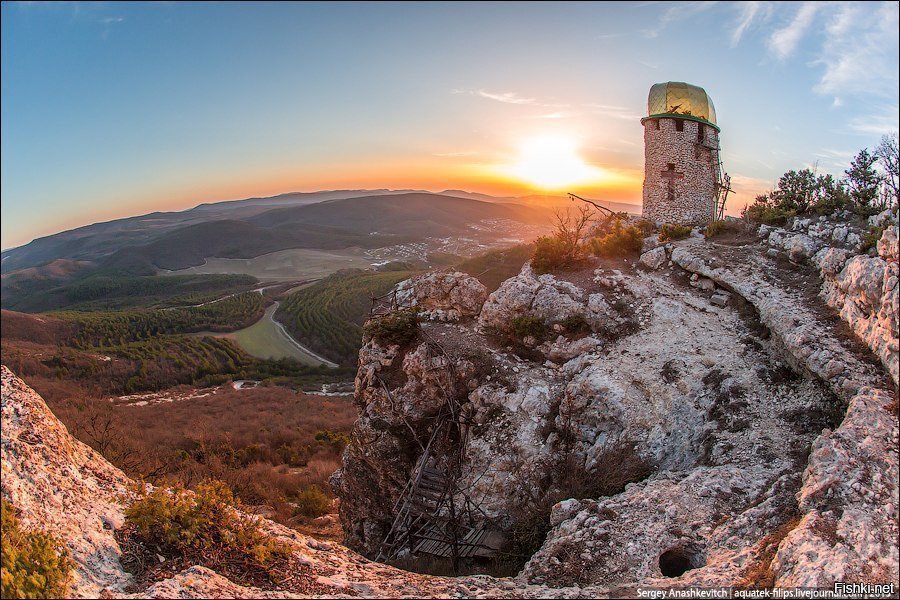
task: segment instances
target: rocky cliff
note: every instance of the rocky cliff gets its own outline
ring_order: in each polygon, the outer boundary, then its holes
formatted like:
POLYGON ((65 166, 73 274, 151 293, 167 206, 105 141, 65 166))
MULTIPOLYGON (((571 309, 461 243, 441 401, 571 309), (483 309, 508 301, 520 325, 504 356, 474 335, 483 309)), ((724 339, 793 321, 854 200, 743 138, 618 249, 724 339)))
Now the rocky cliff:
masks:
POLYGON ((293 597, 309 595, 507 597, 595 597, 632 595, 643 586, 830 586, 836 581, 896 582, 898 577, 897 228, 889 223, 873 252, 863 254, 839 225, 811 221, 791 230, 763 228, 757 240, 720 243, 695 237, 650 249, 639 261, 603 260, 584 270, 555 275, 534 273, 528 265, 489 296, 479 282, 461 273, 430 274, 399 285, 397 302, 418 308, 427 319, 399 344, 369 338, 361 350, 355 398, 360 414, 340 470, 333 477, 350 550, 262 520, 263 531, 291 547, 298 569, 291 586, 266 591, 241 585, 210 569, 193 565, 152 584, 137 583, 122 566, 116 533, 137 487, 92 449, 73 439, 37 395, 4 366, 2 374, 2 495, 17 507, 24 527, 46 530, 65 542, 76 565, 70 591, 73 597, 293 597), (453 469, 454 506, 467 506, 504 539, 502 548, 524 564, 516 578, 423 576, 372 562, 395 520, 398 499, 427 447, 438 468, 453 469), (439 422, 451 422, 453 435, 434 436, 439 422))
POLYGON ((334 483, 350 547, 374 557, 394 524, 398 503, 445 404, 452 398, 463 435, 441 451, 460 455, 453 490, 457 506, 475 504, 487 524, 505 532, 508 545, 541 510, 552 528, 519 576, 530 583, 553 586, 596 586, 621 593, 640 585, 831 585, 835 581, 894 581, 898 578, 897 282, 897 225, 887 226, 873 256, 858 251, 859 235, 841 231, 808 221, 803 232, 763 228, 758 242, 718 243, 696 237, 650 249, 638 263, 605 260, 579 272, 537 275, 528 266, 485 299, 480 283, 461 274, 428 275, 401 285, 401 289, 429 290, 425 318, 413 342, 396 345, 369 339, 361 351, 355 398, 361 415, 334 483))
POLYGON ((451 596, 530 597, 562 595, 571 597, 583 593, 577 588, 555 590, 522 582, 481 577, 458 579, 421 576, 371 562, 340 545, 322 542, 261 518, 264 533, 290 547, 299 572, 292 574, 292 586, 269 591, 240 585, 203 566, 191 566, 151 584, 136 582, 122 565, 123 552, 115 535, 124 523, 124 510, 134 498, 138 486, 85 444, 73 439, 39 396, 3 365, 2 370, 2 441, 2 495, 16 507, 23 529, 47 531, 65 544, 75 566, 67 595, 76 598, 281 598, 318 596, 389 597, 447 597, 451 596))

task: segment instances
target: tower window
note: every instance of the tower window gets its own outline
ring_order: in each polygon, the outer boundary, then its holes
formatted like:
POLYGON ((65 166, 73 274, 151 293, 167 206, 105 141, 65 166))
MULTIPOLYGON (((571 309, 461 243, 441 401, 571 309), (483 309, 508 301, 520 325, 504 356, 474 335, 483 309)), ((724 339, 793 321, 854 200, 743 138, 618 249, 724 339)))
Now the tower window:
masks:
POLYGON ((675 122, 676 127, 676 131, 681 132, 683 132, 684 128, 684 120, 680 119, 676 119, 675 122))
POLYGON ((697 142, 702 143, 704 139, 704 126, 702 123, 698 123, 697 126, 697 142))
POLYGON ((660 124, 659 119, 654 119, 653 122, 653 129, 658 130, 656 131, 660 130, 660 124))

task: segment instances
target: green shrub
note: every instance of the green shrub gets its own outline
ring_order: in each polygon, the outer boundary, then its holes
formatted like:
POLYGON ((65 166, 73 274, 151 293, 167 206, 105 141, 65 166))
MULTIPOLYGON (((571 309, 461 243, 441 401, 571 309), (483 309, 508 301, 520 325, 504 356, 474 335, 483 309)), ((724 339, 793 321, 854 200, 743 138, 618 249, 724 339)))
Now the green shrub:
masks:
POLYGON ((236 510, 234 498, 230 489, 221 481, 207 481, 200 484, 193 494, 179 484, 169 489, 160 487, 139 499, 125 511, 126 523, 134 528, 134 535, 144 546, 170 556, 184 555, 199 560, 212 569, 220 567, 217 561, 225 563, 238 563, 267 572, 275 566, 286 561, 290 555, 290 547, 266 535, 253 517, 242 514, 236 510))
POLYGON ((756 198, 754 204, 747 206, 742 212, 742 217, 752 222, 769 225, 784 226, 790 218, 796 216, 796 211, 775 203, 766 195, 761 195, 756 198))
POLYGON ((558 235, 540 237, 536 240, 531 262, 533 271, 540 274, 575 268, 579 266, 584 260, 584 250, 581 245, 573 244, 563 236, 558 235))
POLYGON ((646 237, 653 233, 656 229, 655 224, 651 221, 645 218, 641 218, 636 221, 634 225, 639 229, 644 237, 646 237))
POLYGON ((295 513, 310 518, 315 518, 328 513, 331 506, 331 500, 315 483, 305 487, 297 496, 296 501, 295 513))
POLYGON ((662 242, 672 240, 678 240, 686 238, 691 234, 692 229, 691 226, 667 223, 662 225, 657 239, 662 242))
POLYGON ((705 227, 704 236, 707 240, 708 239, 727 233, 738 233, 742 230, 742 226, 739 222, 731 220, 715 220, 705 227))
POLYGON ((545 337, 547 331, 547 327, 543 319, 535 316, 523 315, 513 319, 511 323, 511 332, 517 339, 521 340, 530 335, 540 341, 545 337))
POLYGON ((639 253, 643 247, 643 240, 644 236, 641 229, 637 226, 631 225, 624 226, 621 220, 616 219, 609 224, 605 232, 592 239, 590 243, 592 252, 596 255, 606 257, 616 257, 639 253))
POLYGON ((560 322, 560 324, 568 334, 574 334, 591 333, 591 327, 582 314, 575 314, 567 317, 560 322))
POLYGON ((0 558, 0 591, 3 598, 50 598, 65 597, 68 583, 73 565, 66 550, 57 540, 43 532, 37 531, 26 532, 22 531, 13 506, 3 498, 0 502, 0 538, 2 538, 2 558, 0 558))
POLYGON ((332 447, 335 451, 340 452, 349 444, 350 440, 349 436, 342 432, 337 432, 329 430, 320 430, 315 433, 314 438, 317 441, 332 447))
POLYGON ((863 253, 867 252, 871 249, 876 247, 877 242, 880 240, 885 229, 885 226, 871 226, 866 233, 863 234, 859 250, 863 253))
POLYGON ((366 338, 373 339, 381 345, 404 345, 414 340, 418 336, 419 322, 416 310, 404 309, 368 321, 364 327, 364 334, 366 338))

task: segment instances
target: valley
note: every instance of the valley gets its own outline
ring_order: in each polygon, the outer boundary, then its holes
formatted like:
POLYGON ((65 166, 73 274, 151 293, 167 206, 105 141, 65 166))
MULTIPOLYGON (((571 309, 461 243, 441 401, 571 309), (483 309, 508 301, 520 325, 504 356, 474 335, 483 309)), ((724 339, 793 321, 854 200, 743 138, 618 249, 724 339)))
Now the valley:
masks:
POLYGON ((251 276, 261 281, 287 281, 313 279, 324 277, 341 269, 352 268, 371 268, 373 259, 358 247, 331 251, 301 248, 294 248, 270 253, 246 259, 208 257, 203 264, 174 271, 161 270, 160 275, 166 276, 181 275, 238 274, 251 276))
POLYGON ((275 320, 274 316, 279 307, 279 302, 277 301, 267 308, 260 320, 246 328, 225 334, 206 331, 192 334, 201 337, 208 335, 230 339, 237 343, 243 350, 254 357, 266 359, 294 359, 305 365, 316 366, 338 367, 335 363, 324 358, 303 346, 287 333, 283 325, 275 320))

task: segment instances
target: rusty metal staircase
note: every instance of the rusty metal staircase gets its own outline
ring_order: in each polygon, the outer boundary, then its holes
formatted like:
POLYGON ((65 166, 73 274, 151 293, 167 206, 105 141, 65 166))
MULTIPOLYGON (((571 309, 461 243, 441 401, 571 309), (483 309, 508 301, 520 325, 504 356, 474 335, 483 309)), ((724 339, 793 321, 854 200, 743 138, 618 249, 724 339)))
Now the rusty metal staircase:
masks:
MULTIPOLYGON (((486 557, 495 555, 498 536, 488 520, 464 491, 458 488, 457 480, 467 441, 467 429, 462 421, 455 396, 441 387, 445 402, 436 415, 431 435, 416 463, 406 484, 393 507, 394 521, 383 541, 376 560, 386 562, 408 555, 426 554, 451 559, 455 566, 459 559, 477 556, 486 557)), ((433 339, 430 344, 446 355, 446 351, 433 339)), ((385 391, 393 402, 385 385, 385 391)))

